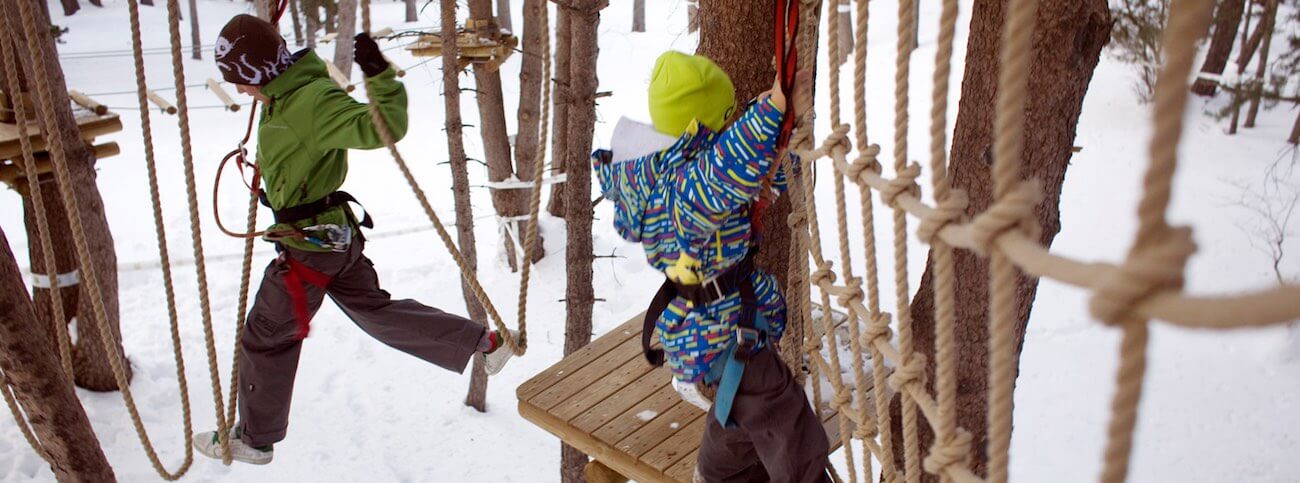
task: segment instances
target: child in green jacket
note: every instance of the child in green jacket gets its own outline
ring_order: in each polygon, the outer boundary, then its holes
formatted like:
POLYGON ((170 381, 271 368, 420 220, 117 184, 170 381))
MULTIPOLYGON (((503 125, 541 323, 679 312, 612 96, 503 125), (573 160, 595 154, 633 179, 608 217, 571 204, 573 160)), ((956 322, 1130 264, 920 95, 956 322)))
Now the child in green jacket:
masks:
MULTIPOLYGON (((248 15, 238 15, 224 27, 218 39, 215 57, 224 79, 265 104, 259 123, 257 157, 265 188, 263 200, 272 208, 277 223, 269 229, 281 255, 268 266, 239 342, 239 422, 230 434, 233 459, 254 464, 268 464, 273 456, 272 445, 286 436, 292 389, 303 339, 307 334, 310 320, 327 294, 361 329, 385 344, 451 371, 462 372, 473 355, 481 356, 490 375, 500 371, 512 352, 498 349, 502 336, 471 320, 409 300, 394 300, 380 286, 372 263, 362 252, 365 242, 357 225, 370 227, 369 216, 358 222, 347 204, 356 200, 340 189, 347 175, 347 149, 372 149, 385 146, 367 105, 357 102, 330 80, 324 61, 309 49, 291 54, 273 24, 248 15)), ((356 37, 355 58, 366 78, 371 98, 395 138, 401 138, 408 128, 406 91, 373 40, 364 33, 356 37)), ((218 435, 215 431, 194 436, 198 452, 213 458, 222 458, 218 435)))

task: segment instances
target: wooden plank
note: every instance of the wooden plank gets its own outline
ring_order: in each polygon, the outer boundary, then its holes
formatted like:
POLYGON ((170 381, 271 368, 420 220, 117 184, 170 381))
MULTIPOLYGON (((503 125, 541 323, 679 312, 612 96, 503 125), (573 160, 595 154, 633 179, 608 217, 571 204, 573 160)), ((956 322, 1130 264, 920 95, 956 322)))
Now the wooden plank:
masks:
POLYGON ((698 448, 692 451, 676 463, 665 472, 667 477, 672 480, 683 483, 691 483, 694 478, 694 472, 698 457, 698 448))
POLYGON ((600 461, 616 471, 640 482, 661 482, 668 481, 662 471, 652 468, 624 452, 617 450, 610 445, 598 441, 591 437, 589 433, 578 431, 563 421, 521 399, 518 408, 521 416, 558 437, 563 441, 577 448, 584 453, 600 461))
POLYGON ((651 467, 663 472, 697 448, 704 432, 708 420, 698 408, 691 407, 699 417, 652 449, 639 457, 641 461, 651 467))
POLYGON ((551 412, 561 419, 568 421, 581 414, 588 409, 605 400, 629 384, 655 369, 644 358, 633 357, 617 369, 604 375, 597 381, 583 388, 576 394, 570 397, 551 408, 551 412))
POLYGON ((592 432, 594 436, 606 443, 615 444, 645 423, 636 416, 646 411, 652 411, 658 414, 665 412, 681 399, 669 385, 671 374, 665 369, 660 368, 647 374, 604 401, 590 408, 580 416, 571 420, 571 424, 580 430, 592 432))
POLYGON ((551 409, 561 402, 593 384, 614 368, 620 367, 629 361, 640 357, 640 339, 633 336, 614 349, 597 358, 593 359, 586 365, 572 372, 557 383, 530 398, 530 403, 544 409, 551 409))
MULTIPOLYGON (((122 130, 122 123, 116 114, 110 113, 104 116, 98 116, 86 111, 80 111, 85 114, 77 117, 82 139, 88 140, 122 130)), ((21 158, 21 145, 19 139, 24 130, 14 124, 0 123, 0 159, 8 159, 21 158)), ((38 126, 30 124, 24 128, 31 139, 33 151, 44 151, 46 147, 43 137, 38 126)))
POLYGON ((689 403, 680 400, 665 412, 653 416, 634 432, 616 444, 615 447, 637 457, 642 457, 666 440, 671 438, 687 427, 701 420, 704 412, 689 403))
POLYGON ((629 339, 640 335, 640 325, 642 316, 638 315, 631 320, 611 330, 574 353, 566 357, 541 373, 528 380, 516 389, 517 397, 522 400, 529 399, 558 382, 574 371, 586 365, 589 361, 606 353, 629 339))

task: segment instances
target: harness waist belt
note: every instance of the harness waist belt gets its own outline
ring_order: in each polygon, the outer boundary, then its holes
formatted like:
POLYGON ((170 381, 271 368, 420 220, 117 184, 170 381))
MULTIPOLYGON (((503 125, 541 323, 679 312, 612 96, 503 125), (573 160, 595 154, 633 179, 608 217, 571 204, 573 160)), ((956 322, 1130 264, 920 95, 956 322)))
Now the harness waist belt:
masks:
MULTIPOLYGON (((277 210, 273 209, 274 218, 276 223, 292 223, 311 218, 333 208, 343 206, 349 203, 359 203, 352 195, 344 191, 335 191, 318 200, 277 210)), ((366 228, 373 228, 373 221, 368 212, 364 212, 364 216, 359 225, 366 228)))

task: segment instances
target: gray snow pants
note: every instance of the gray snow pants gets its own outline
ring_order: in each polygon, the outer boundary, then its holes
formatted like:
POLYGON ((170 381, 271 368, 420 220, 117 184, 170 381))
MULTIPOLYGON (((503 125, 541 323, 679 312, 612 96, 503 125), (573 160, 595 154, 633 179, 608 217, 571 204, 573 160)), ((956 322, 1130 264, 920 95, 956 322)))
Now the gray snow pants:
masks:
POLYGON ((716 418, 712 409, 707 413, 708 422, 698 451, 697 472, 708 483, 772 482, 777 483, 819 483, 832 481, 825 470, 828 466, 828 437, 820 421, 808 403, 803 390, 796 382, 785 363, 771 350, 761 350, 748 362, 732 406, 731 417, 737 426, 726 429, 716 418))
POLYGON ((288 256, 332 278, 324 289, 304 283, 309 312, 314 315, 327 294, 367 334, 387 345, 454 372, 463 372, 485 330, 484 326, 463 317, 446 313, 412 300, 395 300, 381 288, 371 261, 362 253, 364 242, 357 240, 343 253, 318 253, 288 249, 267 267, 240 341, 238 403, 241 421, 241 440, 255 447, 269 445, 284 439, 286 435, 292 393, 302 342, 298 337, 293 303, 284 283, 289 268, 283 257, 288 256))

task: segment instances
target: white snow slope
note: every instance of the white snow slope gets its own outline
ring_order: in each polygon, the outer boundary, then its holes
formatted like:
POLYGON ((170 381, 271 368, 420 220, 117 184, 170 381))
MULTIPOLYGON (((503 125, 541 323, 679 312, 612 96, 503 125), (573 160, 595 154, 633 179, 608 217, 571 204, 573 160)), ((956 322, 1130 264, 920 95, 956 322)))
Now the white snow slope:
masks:
MULTIPOLYGON (((488 413, 480 414, 462 404, 469 377, 437 369, 371 340, 328 303, 317 317, 302 354, 290 432, 269 467, 226 466, 198 457, 186 481, 558 481, 559 441, 516 415, 514 387, 560 358, 563 340, 563 223, 549 217, 543 221, 548 256, 537 268, 530 306, 531 351, 490 381, 488 413)), ((1300 481, 1300 335, 1287 328, 1217 332, 1180 330, 1155 324, 1131 475, 1133 482, 1300 481)), ((70 29, 60 50, 69 87, 91 94, 121 114, 125 131, 106 137, 121 144, 122 155, 99 162, 99 181, 121 264, 121 304, 124 345, 137 372, 133 385, 153 438, 170 468, 182 462, 181 416, 145 180, 125 0, 107 0, 65 19, 54 1, 55 22, 70 29)), ((1017 388, 1011 475, 1018 481, 1091 481, 1098 476, 1117 358, 1117 332, 1089 319, 1081 291, 1044 279, 1029 327, 1017 388)), ((1191 107, 1170 219, 1194 227, 1200 250, 1188 268, 1188 289, 1197 294, 1232 293, 1276 284, 1270 260, 1252 230, 1265 221, 1236 204, 1244 189, 1259 190, 1266 170, 1278 160, 1289 184, 1300 185, 1284 140, 1296 115, 1287 105, 1262 114, 1258 127, 1227 137, 1224 124, 1202 114, 1212 106, 1197 98, 1191 107)), ((1135 101, 1131 68, 1104 57, 1086 99, 1076 144, 1084 148, 1071 163, 1062 199, 1062 230, 1052 250, 1084 260, 1120 261, 1132 239, 1141 174, 1146 162, 1150 108, 1135 101)), ((463 314, 464 304, 453 263, 432 232, 386 151, 354 152, 348 188, 379 221, 368 250, 390 292, 463 314)), ((600 30, 599 88, 614 94, 599 101, 596 145, 605 145, 618 115, 647 119, 644 93, 653 59, 664 49, 693 50, 698 38, 687 32, 684 0, 647 1, 649 33, 630 33, 631 2, 615 2, 605 13, 600 30)), ((194 108, 191 116, 205 252, 211 256, 208 271, 223 379, 230 365, 241 243, 217 232, 207 205, 216 163, 241 135, 246 114, 194 108)), ((441 214, 450 221, 453 212, 443 130, 440 62, 413 58, 389 41, 387 55, 408 69, 412 127, 401 148, 441 214)), ((596 335, 639 312, 660 278, 643 263, 639 247, 620 241, 612 229, 608 203, 598 207, 594 250, 603 256, 594 265, 596 335)), ((156 481, 118 395, 78 391, 106 453, 121 481, 156 481)), ((176 117, 152 112, 171 252, 179 263, 192 258, 176 117)), ((872 1, 869 96, 871 136, 877 140, 891 140, 895 2, 872 1)), ((210 430, 214 420, 192 263, 176 268, 184 345, 196 431, 210 430)), ((514 319, 518 278, 504 267, 496 241, 497 226, 486 189, 474 189, 481 279, 508 320, 514 319)), ((923 3, 921 44, 913 58, 910 158, 923 160, 938 4, 923 3)), ((53 481, 53 475, 6 416, 0 417, 0 481, 53 481)), ((143 7, 150 86, 173 100, 165 9, 143 7)), ((198 0, 204 41, 209 44, 227 18, 251 9, 246 2, 198 0)), ((28 262, 17 194, 2 191, 0 221, 22 266, 28 262)), ((242 225, 245 194, 232 175, 224 186, 222 213, 228 224, 242 225)), ((1293 281, 1300 275, 1300 246, 1292 219, 1281 272, 1293 281)), ((187 84, 219 76, 206 47, 203 61, 184 60, 187 84)), ((402 3, 375 3, 376 26, 405 27, 402 3)), ((517 55, 502 71, 512 126, 518 69, 517 55)), ((829 179, 818 184, 824 227, 833 221, 829 179)), ((924 246, 913 239, 910 269, 914 288, 924 264, 924 246)), ((191 107, 220 104, 200 86, 189 90, 191 107)), ((464 137, 471 157, 483 158, 478 131, 470 127, 464 137)), ((417 25, 432 28, 438 24, 436 3, 422 11, 417 25)), ((466 123, 476 124, 476 103, 470 94, 462 97, 466 123)), ((822 134, 829 125, 824 94, 818 104, 822 134)), ((259 246, 258 267, 273 258, 270 245, 259 246)), ((486 171, 474 164, 470 183, 483 185, 486 171)), ((891 255, 881 251, 882 273, 892 273, 891 255)), ((516 0, 514 22, 519 27, 521 3, 516 0)), ((966 3, 961 36, 970 15, 966 3)), ((837 242, 826 232, 827 249, 837 242)))

